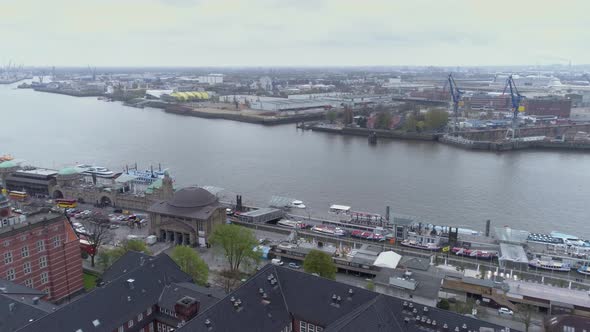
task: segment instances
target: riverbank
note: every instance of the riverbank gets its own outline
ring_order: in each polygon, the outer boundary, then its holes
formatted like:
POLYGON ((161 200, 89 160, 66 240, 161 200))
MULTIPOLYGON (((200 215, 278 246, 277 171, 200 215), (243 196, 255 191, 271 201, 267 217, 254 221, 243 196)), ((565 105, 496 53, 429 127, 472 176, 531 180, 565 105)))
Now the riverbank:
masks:
POLYGON ((324 114, 305 114, 289 116, 268 116, 258 115, 241 111, 232 111, 223 109, 207 108, 201 108, 197 109, 179 105, 170 105, 165 108, 165 112, 174 114, 197 117, 211 119, 222 119, 241 122, 266 125, 274 125, 296 123, 308 121, 315 121, 324 118, 324 114))
POLYGON ((71 90, 62 90, 43 88, 35 88, 34 91, 38 92, 42 92, 58 94, 66 95, 76 97, 98 97, 103 96, 106 94, 99 92, 86 92, 71 90))

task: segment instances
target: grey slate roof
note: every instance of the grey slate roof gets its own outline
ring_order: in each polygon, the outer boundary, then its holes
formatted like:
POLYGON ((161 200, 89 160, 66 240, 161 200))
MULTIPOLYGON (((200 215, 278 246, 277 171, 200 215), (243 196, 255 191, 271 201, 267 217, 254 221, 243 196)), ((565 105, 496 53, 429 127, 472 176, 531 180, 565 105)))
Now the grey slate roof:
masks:
POLYGON ((213 289, 200 286, 187 282, 183 282, 179 283, 175 283, 164 287, 160 295, 158 302, 158 306, 173 311, 177 301, 186 296, 193 298, 199 302, 199 310, 201 311, 206 309, 225 297, 226 294, 217 289, 213 289))
POLYGON ((40 298, 47 295, 40 291, 2 279, 0 279, 0 331, 12 332, 26 324, 31 320, 35 320, 54 310, 57 306, 51 303, 40 300, 35 304, 33 300, 35 297, 40 298))
POLYGON ((147 261, 151 256, 144 253, 133 251, 129 251, 115 262, 102 274, 101 278, 103 282, 108 282, 113 280, 130 271, 139 267, 141 263, 141 259, 147 261))
POLYGON ((191 281, 191 277, 181 271, 173 260, 164 253, 147 260, 140 266, 111 280, 104 285, 95 289, 86 295, 23 327, 19 331, 33 332, 60 331, 76 331, 80 329, 84 331, 113 331, 133 317, 158 302, 161 291, 166 284, 177 282, 186 282, 191 281), (133 279, 134 288, 130 289, 127 282, 128 279, 133 279), (97 328, 93 324, 93 320, 98 320, 100 324, 97 328))
MULTIPOLYGON (((412 309, 408 309, 409 301, 404 308, 403 300, 340 283, 283 267, 267 265, 232 293, 200 314, 178 330, 179 332, 206 331, 279 331, 296 319, 300 319, 324 327, 326 331, 423 331, 422 323, 415 321, 416 314, 412 314, 412 309), (242 301, 241 310, 236 310, 232 304, 232 299, 242 301), (264 302, 259 290, 266 293, 269 303, 264 302), (340 302, 331 300, 333 295, 340 296, 340 302), (270 284, 271 275, 277 281, 275 285, 270 284), (406 324, 404 317, 410 318, 406 324)), ((440 327, 446 322, 452 332, 456 326, 462 327, 464 323, 470 330, 479 330, 480 327, 489 328, 493 331, 500 331, 502 327, 492 324, 428 306, 427 317, 436 320, 440 327)), ((424 315, 423 305, 411 304, 419 310, 420 316, 424 315)))

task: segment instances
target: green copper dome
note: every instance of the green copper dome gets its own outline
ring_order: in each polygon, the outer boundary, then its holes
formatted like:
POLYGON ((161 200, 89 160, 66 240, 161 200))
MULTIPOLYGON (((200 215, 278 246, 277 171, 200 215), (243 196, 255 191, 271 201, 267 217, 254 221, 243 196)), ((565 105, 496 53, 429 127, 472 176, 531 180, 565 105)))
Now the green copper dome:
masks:
POLYGON ((72 175, 81 173, 83 170, 77 167, 67 167, 60 170, 59 169, 58 175, 72 175))

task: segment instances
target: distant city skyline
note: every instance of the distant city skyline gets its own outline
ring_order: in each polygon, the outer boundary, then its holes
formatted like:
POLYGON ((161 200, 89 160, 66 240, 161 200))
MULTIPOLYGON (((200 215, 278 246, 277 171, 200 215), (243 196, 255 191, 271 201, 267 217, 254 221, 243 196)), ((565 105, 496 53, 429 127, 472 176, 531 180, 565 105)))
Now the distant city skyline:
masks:
POLYGON ((27 66, 165 66, 169 67, 278 66, 453 66, 588 64, 590 24, 586 18, 590 5, 587 1, 575 0, 565 2, 522 0, 477 1, 469 0, 442 1, 422 0, 404 1, 382 0, 214 0, 149 0, 56 1, 0 0, 0 39, 3 47, 0 56, 0 66, 5 66, 10 62, 27 66))

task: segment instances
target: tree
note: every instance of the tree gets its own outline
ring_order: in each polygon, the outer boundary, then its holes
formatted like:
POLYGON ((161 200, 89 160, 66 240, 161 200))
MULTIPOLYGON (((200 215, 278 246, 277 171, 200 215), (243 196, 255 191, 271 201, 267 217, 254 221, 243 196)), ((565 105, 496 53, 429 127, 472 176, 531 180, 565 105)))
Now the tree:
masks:
POLYGON ((256 263, 260 260, 260 253, 254 250, 258 243, 252 230, 247 228, 232 224, 221 224, 221 225, 216 226, 208 241, 214 246, 223 250, 229 265, 230 273, 236 277, 238 277, 240 272, 240 267, 243 263, 247 264, 256 263))
POLYGON ((516 313, 515 311, 516 318, 517 320, 525 325, 525 332, 528 332, 532 321, 532 317, 535 310, 535 306, 528 304, 518 304, 516 307, 516 313))
POLYGON ((95 265, 95 258, 98 253, 101 246, 106 243, 112 240, 113 236, 112 232, 108 229, 108 218, 97 215, 95 215, 87 225, 87 233, 86 238, 90 245, 90 249, 92 249, 87 252, 91 259, 91 266, 94 267, 95 265))
POLYGON ((417 122, 414 115, 410 114, 411 115, 407 116, 404 126, 404 129, 407 131, 416 131, 417 122))
POLYGON ((450 305, 447 299, 442 299, 437 303, 437 307, 441 309, 448 310, 450 309, 450 305))
POLYGON ((98 257, 98 263, 101 268, 106 269, 109 267, 117 260, 129 251, 133 251, 142 252, 149 255, 151 253, 144 241, 140 240, 127 240, 122 243, 122 245, 114 249, 110 250, 104 250, 98 257))
POLYGON ((326 113, 326 120, 330 122, 329 123, 333 124, 335 121, 337 117, 337 114, 335 110, 328 110, 326 113))
POLYGON ((309 273, 316 273, 323 277, 331 279, 335 279, 335 275, 337 271, 337 268, 332 259, 329 255, 321 251, 317 250, 311 250, 307 255, 304 261, 303 266, 305 271, 309 273))
POLYGON ((172 259, 178 264, 182 271, 190 275, 196 283, 203 286, 207 284, 208 280, 208 266, 200 256, 191 248, 187 246, 176 246, 173 250, 171 254, 172 259))
POLYGON ((380 129, 388 129, 390 128, 391 120, 391 114, 388 112, 379 112, 377 115, 375 123, 375 128, 380 129))
POLYGON ((445 111, 435 109, 431 109, 426 113, 425 118, 425 124, 428 129, 433 130, 439 129, 445 127, 448 122, 448 118, 449 114, 445 111))
POLYGON ((371 281, 368 281, 366 287, 364 287, 368 290, 373 291, 375 290, 375 282, 374 284, 373 280, 369 280, 371 281))

